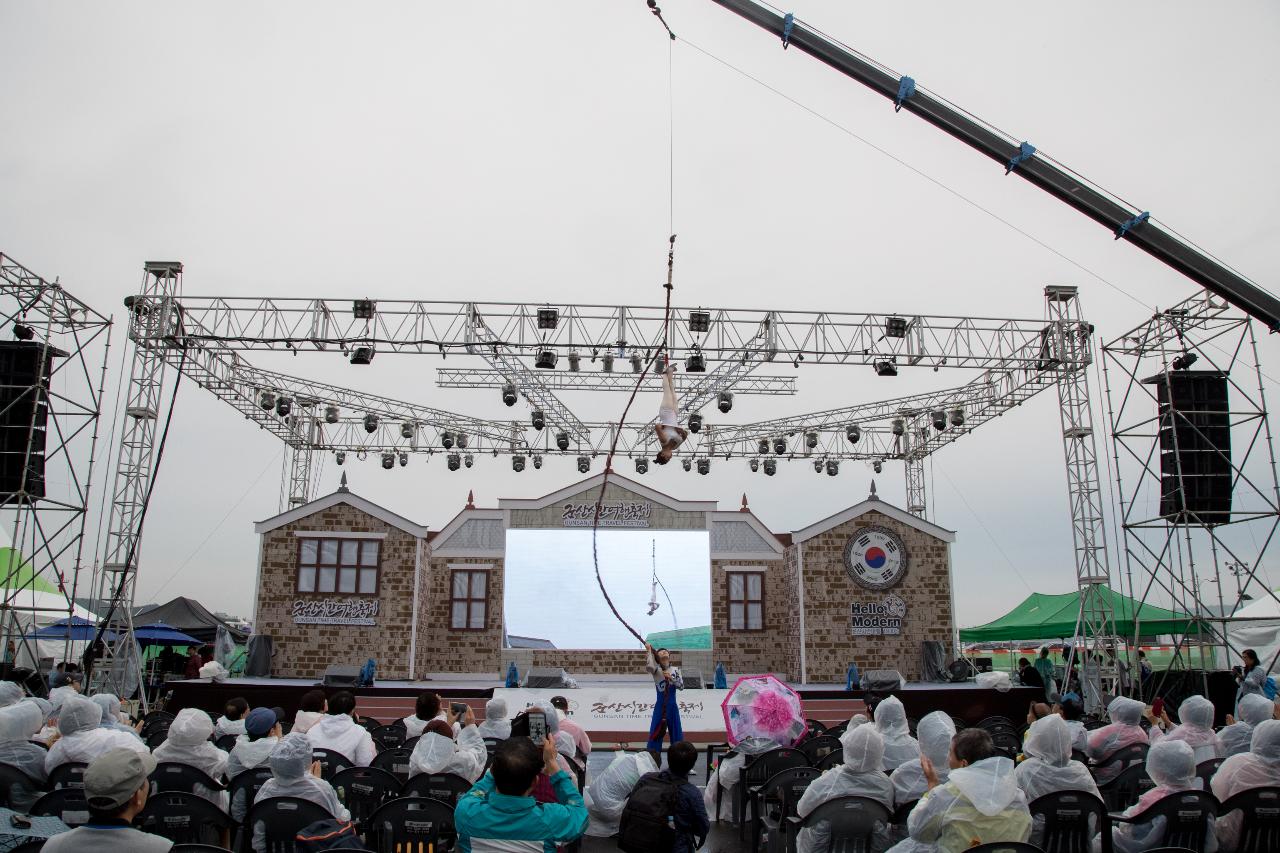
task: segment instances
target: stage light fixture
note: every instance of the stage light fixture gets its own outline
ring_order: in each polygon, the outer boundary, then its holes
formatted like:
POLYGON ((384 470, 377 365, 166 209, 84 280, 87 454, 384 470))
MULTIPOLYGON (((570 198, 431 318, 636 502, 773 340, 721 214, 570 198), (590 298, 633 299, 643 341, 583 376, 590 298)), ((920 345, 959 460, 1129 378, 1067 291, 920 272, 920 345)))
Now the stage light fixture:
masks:
POLYGON ((543 456, 535 454, 532 458, 533 467, 536 469, 541 469, 543 462, 543 456))
POLYGON ((613 373, 614 356, 609 352, 605 352, 601 358, 601 370, 605 373, 613 373))
POLYGON ((693 333, 705 333, 709 331, 710 321, 710 313, 703 311, 692 311, 689 315, 689 331, 693 333))
POLYGON ((339 422, 339 408, 334 405, 329 405, 325 407, 324 419, 326 423, 333 424, 339 422))
POLYGON ((835 460, 828 460, 826 464, 826 474, 833 477, 839 474, 839 463, 835 460))
POLYGON ((699 373, 706 372, 706 362, 705 358, 701 352, 695 349, 689 356, 686 362, 686 372, 691 373, 699 373))
POLYGON ((686 457, 687 458, 682 459, 682 467, 686 472, 690 471, 692 467, 692 463, 690 459, 686 457))
POLYGON ((1188 370, 1194 363, 1198 361, 1198 355, 1193 352, 1185 352, 1181 355, 1176 357, 1172 360, 1171 365, 1174 370, 1188 370))
POLYGON ((946 413, 942 410, 933 410, 930 414, 932 424, 937 431, 943 431, 947 425, 946 413))
POLYGON ((366 432, 371 434, 377 431, 379 424, 379 419, 377 415, 372 413, 364 415, 363 421, 363 425, 366 432))
POLYGON ((757 446, 758 452, 762 455, 769 453, 769 441, 766 439, 760 439, 757 446))
POLYGON ((366 365, 370 364, 375 354, 375 349, 371 346, 360 346, 354 348, 351 352, 349 360, 350 364, 355 365, 366 365))
POLYGON ((893 360, 881 360, 875 362, 875 369, 878 376, 885 377, 896 377, 898 373, 896 365, 893 360))
POLYGON ((965 414, 963 408, 955 408, 950 411, 949 416, 950 424, 955 427, 962 426, 965 422, 965 414))
POLYGON ((773 439, 773 452, 777 455, 782 455, 787 450, 787 443, 785 437, 777 437, 773 439))
POLYGON ((639 374, 643 368, 643 360, 641 356, 637 351, 633 351, 630 356, 630 362, 633 374, 639 374))
POLYGON ((760 459, 752 458, 749 462, 749 468, 751 472, 755 473, 759 471, 760 463, 760 459))
POLYGON ((570 351, 567 357, 568 361, 569 369, 572 372, 579 372, 580 368, 581 356, 577 351, 570 351))
POLYGON ((398 460, 401 467, 407 466, 408 460, 408 456, 407 452, 401 451, 398 455, 398 460))
POLYGON ((469 469, 474 465, 474 456, 470 453, 464 454, 463 460, 464 466, 469 469))
POLYGON ((639 458, 635 460, 635 468, 637 474, 643 474, 647 473, 649 464, 647 458, 639 458))
POLYGON ((554 369, 558 360, 558 355, 555 350, 547 349, 538 351, 535 361, 535 367, 539 369, 554 369))
POLYGON ((710 468, 710 459, 705 457, 699 459, 697 462, 697 470, 700 475, 708 475, 710 468))
POLYGON ((464 433, 458 432, 455 437, 456 446, 460 449, 466 449, 468 445, 468 436, 464 433))
POLYGON ((455 439, 454 434, 450 431, 444 431, 440 437, 442 447, 447 450, 452 449, 455 444, 455 439))
POLYGON ((908 323, 906 319, 901 317, 887 317, 885 323, 885 336, 892 338, 902 338, 906 335, 908 323))
POLYGON ((276 407, 276 395, 271 391, 265 389, 259 392, 258 401, 260 408, 268 411, 276 407))
POLYGON ((733 406, 734 394, 728 391, 719 392, 718 399, 718 408, 720 412, 726 414, 730 412, 733 406))
POLYGON ((15 338, 19 340, 25 341, 33 339, 35 332, 30 326, 20 323, 15 323, 12 330, 15 338))
POLYGON ((823 461, 816 458, 813 462, 815 473, 821 473, 823 470, 823 461))
POLYGON ((777 467, 776 460, 772 458, 764 459, 763 466, 764 472, 767 476, 771 476, 775 475, 777 467))
POLYGON ((508 407, 512 407, 516 404, 518 397, 514 384, 510 382, 504 384, 502 391, 502 402, 508 407))
POLYGON ((903 418, 896 418, 892 420, 891 429, 894 436, 902 436, 905 431, 905 423, 903 418))
POLYGON ((366 299, 354 300, 352 310, 355 319, 372 319, 375 313, 376 305, 374 301, 366 299))
POLYGON ((390 471, 395 465, 395 455, 390 452, 383 452, 381 455, 381 463, 383 468, 390 471))
POLYGON ((526 461, 524 455, 514 455, 512 458, 512 467, 515 472, 519 473, 525 471, 526 461))
POLYGON ((281 396, 278 397, 275 409, 278 416, 281 417, 286 417, 292 412, 292 402, 289 397, 281 396))
POLYGON ((847 427, 846 434, 847 440, 851 443, 857 443, 861 437, 861 427, 857 424, 852 424, 847 427))
POLYGON ((447 467, 449 471, 458 471, 461 465, 460 455, 456 453, 450 453, 447 457, 447 467))
POLYGON ((701 431, 703 423, 703 418, 701 414, 695 413, 689 416, 688 423, 688 428, 691 433, 698 433, 701 431))
POLYGON ((590 468, 590 458, 586 456, 579 456, 577 459, 577 469, 579 472, 584 474, 589 472, 590 468))
POLYGON ((412 438, 414 434, 414 425, 409 422, 403 422, 400 431, 402 437, 406 439, 412 438))
POLYGON ((818 433, 814 431, 810 431, 805 434, 805 444, 808 449, 813 449, 817 447, 818 443, 818 433))
POLYGON ((558 324, 558 310, 553 308, 539 308, 537 312, 537 327, 541 330, 548 330, 555 329, 558 324))
POLYGON ((545 418, 543 412, 539 409, 534 409, 531 414, 531 423, 534 429, 539 431, 543 429, 545 425, 545 418))
POLYGON ((335 451, 335 461, 338 466, 344 465, 346 458, 346 451, 335 451))
POLYGON ((882 473, 883 467, 882 461, 878 460, 873 462, 873 469, 876 474, 882 473))

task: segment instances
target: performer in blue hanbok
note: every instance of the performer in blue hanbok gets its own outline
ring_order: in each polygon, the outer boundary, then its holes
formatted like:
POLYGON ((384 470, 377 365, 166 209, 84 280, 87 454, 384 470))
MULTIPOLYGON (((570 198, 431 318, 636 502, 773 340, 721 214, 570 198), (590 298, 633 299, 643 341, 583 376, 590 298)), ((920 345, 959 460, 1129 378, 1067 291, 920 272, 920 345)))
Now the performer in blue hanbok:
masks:
POLYGON ((685 687, 678 668, 670 666, 670 652, 664 648, 655 650, 651 644, 645 643, 648 659, 645 670, 654 678, 656 696, 647 746, 647 750, 652 754, 656 765, 661 767, 661 752, 664 739, 669 732, 672 745, 683 739, 677 695, 677 691, 685 687))

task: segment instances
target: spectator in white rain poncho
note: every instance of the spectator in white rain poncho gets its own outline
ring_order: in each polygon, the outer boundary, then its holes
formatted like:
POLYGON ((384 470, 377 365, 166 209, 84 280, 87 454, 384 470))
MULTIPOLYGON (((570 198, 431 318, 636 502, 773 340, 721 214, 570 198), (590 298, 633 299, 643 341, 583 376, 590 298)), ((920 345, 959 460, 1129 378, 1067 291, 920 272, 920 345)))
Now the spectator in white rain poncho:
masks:
MULTIPOLYGON (((265 782, 254 799, 255 803, 274 797, 295 797, 313 802, 319 805, 337 820, 350 821, 350 813, 341 804, 332 786, 320 777, 320 767, 318 762, 313 761, 312 746, 306 735, 292 733, 280 739, 268 760, 273 777, 265 782)), ((260 822, 253 825, 253 849, 259 853, 266 853, 265 827, 260 822)))
POLYGON ((63 705, 69 697, 80 695, 72 686, 65 686, 52 689, 49 694, 49 703, 50 707, 47 712, 45 725, 34 739, 49 745, 58 735, 57 720, 63 705))
MULTIPOLYGON (((1055 714, 1038 720, 1030 726, 1022 749, 1026 759, 1016 767, 1016 779, 1028 804, 1047 794, 1070 790, 1083 791, 1101 797, 1097 786, 1088 769, 1079 762, 1071 759, 1072 735, 1064 720, 1055 714)), ((1030 842, 1040 846, 1040 836, 1043 831, 1043 819, 1036 818, 1030 842)))
MULTIPOLYGON (((1226 758, 1211 780, 1211 791, 1221 804, 1240 792, 1257 788, 1280 787, 1280 721, 1267 720, 1259 723, 1253 728, 1250 751, 1226 758)), ((1217 838, 1223 850, 1236 849, 1241 827, 1242 815, 1238 810, 1219 817, 1216 823, 1217 838)))
POLYGON ((920 748, 916 739, 910 735, 910 731, 904 708, 900 700, 892 696, 878 703, 873 712, 873 720, 875 728, 884 741, 884 771, 891 771, 912 760, 918 760, 920 756, 920 748))
POLYGON ((1166 714, 1156 722, 1149 735, 1150 741, 1153 744, 1166 740, 1181 740, 1187 743, 1193 750, 1197 763, 1222 757, 1222 743, 1213 729, 1215 710, 1213 704, 1203 696, 1193 695, 1184 700, 1178 708, 1179 724, 1170 728, 1166 733, 1161 730, 1170 723, 1166 714))
POLYGON ((611 837, 618 834, 620 817, 630 794, 642 775, 658 771, 650 753, 643 751, 637 753, 618 752, 606 770, 599 774, 586 789, 583 796, 589 815, 589 824, 586 834, 595 837, 611 837))
MULTIPOLYGON (((890 818, 893 814, 895 801, 893 784, 882 768, 884 756, 884 741, 873 726, 860 726, 851 732, 847 732, 841 737, 844 763, 825 772, 808 786, 797 805, 797 814, 802 820, 824 803, 840 797, 858 796, 874 800, 885 807, 890 818)), ((801 829, 797 837, 797 853, 825 853, 831 845, 829 824, 820 820, 815 826, 801 829)), ((888 847, 888 821, 882 826, 878 826, 873 841, 873 849, 882 850, 888 847)))
MULTIPOLYGON (((948 759, 952 740, 956 733, 955 723, 947 713, 935 711, 922 718, 917 727, 917 734, 921 755, 932 763, 940 781, 946 781, 950 771, 948 759)), ((919 799, 928 791, 928 784, 921 767, 921 758, 916 758, 898 766, 893 772, 891 778, 895 791, 895 801, 900 805, 919 799)))
POLYGON ((121 712, 121 703, 118 697, 113 694, 105 693, 99 693, 90 697, 91 701, 98 705, 102 714, 100 727, 126 732, 137 737, 137 731, 129 726, 124 724, 121 712))
POLYGON ((1255 694, 1249 694, 1241 699, 1238 710, 1240 716, 1237 721, 1228 714, 1228 725, 1218 733, 1223 747, 1223 758, 1249 752, 1254 729, 1263 722, 1273 719, 1275 712, 1275 704, 1264 696, 1255 694))
POLYGON ((478 732, 472 713, 469 708, 463 719, 464 723, 455 741, 451 727, 447 722, 433 720, 429 723, 412 751, 409 764, 409 775, 451 773, 474 783, 483 775, 487 757, 487 753, 483 739, 478 732))
POLYGON ((59 711, 58 726, 60 737, 50 748, 45 760, 46 771, 50 773, 61 764, 75 762, 90 763, 100 755, 113 749, 124 748, 150 755, 146 745, 134 734, 101 727, 102 713, 100 706, 84 697, 74 696, 66 700, 59 711))
POLYGON ((21 701, 24 697, 24 692, 21 686, 16 683, 9 681, 0 681, 0 708, 11 706, 21 701))
POLYGON ((9 806, 17 812, 26 813, 41 793, 47 777, 44 765, 47 751, 28 739, 41 729, 44 718, 41 708, 32 700, 25 700, 0 710, 0 762, 24 773, 36 783, 35 787, 17 783, 11 785, 8 792, 9 806))
POLYGON ((511 725, 507 703, 505 699, 496 697, 487 701, 485 708, 485 720, 478 725, 478 732, 482 738, 505 740, 511 736, 511 725))
MULTIPOLYGON (((196 708, 185 708, 178 712, 171 724, 165 741, 152 750, 157 762, 176 763, 191 766, 203 772, 216 782, 227 772, 228 754, 209 741, 215 727, 208 714, 196 708)), ((225 810, 229 807, 228 795, 225 790, 213 790, 197 784, 192 792, 225 810)))
MULTIPOLYGON (((246 733, 238 738, 228 757, 226 776, 229 781, 234 780, 240 773, 268 766, 269 758, 282 736, 282 728, 274 709, 261 707, 252 709, 245 718, 246 733)), ((230 805, 230 814, 238 822, 242 822, 248 807, 244 791, 237 791, 230 805)))
MULTIPOLYGON (((1171 794, 1198 789, 1201 782, 1196 775, 1196 763, 1193 749, 1183 740, 1165 740, 1152 746, 1146 760, 1146 769, 1156 787, 1140 796, 1139 802, 1122 813, 1127 817, 1139 816, 1158 801, 1171 794)), ((1116 823, 1112 832, 1112 842, 1115 853, 1139 853, 1161 846, 1167 820, 1161 816, 1146 822, 1132 824, 1116 823)), ((1212 818, 1207 832, 1204 853, 1216 853, 1217 842, 1212 818)), ((1094 853, 1101 851, 1101 838, 1095 838, 1094 853)))
MULTIPOLYGON (((1142 702, 1123 697, 1117 697, 1107 707, 1112 723, 1091 732, 1088 740, 1087 753, 1095 763, 1102 763, 1118 750, 1132 745, 1148 743, 1148 734, 1139 726, 1145 707, 1142 702)), ((1117 777, 1123 768, 1117 763, 1106 767, 1095 768, 1094 777, 1099 784, 1103 784, 1117 777)))
POLYGON ((730 821, 734 819, 733 808, 734 788, 740 781, 742 769, 748 761, 763 753, 779 748, 779 744, 771 739, 760 737, 748 737, 742 739, 734 748, 734 754, 725 756, 719 763, 716 770, 709 779, 704 794, 704 804, 709 815, 715 814, 717 794, 720 798, 720 814, 714 819, 730 821))

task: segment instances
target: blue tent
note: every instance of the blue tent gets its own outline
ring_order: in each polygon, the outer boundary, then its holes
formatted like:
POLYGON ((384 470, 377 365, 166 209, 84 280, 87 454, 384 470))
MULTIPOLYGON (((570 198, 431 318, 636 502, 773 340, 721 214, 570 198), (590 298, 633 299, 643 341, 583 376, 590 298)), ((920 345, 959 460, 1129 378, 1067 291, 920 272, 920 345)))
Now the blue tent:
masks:
MULTIPOLYGON (((93 641, 97 636, 98 627, 95 623, 80 617, 72 617, 68 619, 62 619, 36 631, 29 635, 33 639, 48 640, 93 641)), ((105 642, 112 642, 117 639, 115 633, 110 631, 105 631, 102 638, 105 642)))
POLYGON ((134 629, 134 638, 141 645, 201 645, 201 641, 164 623, 154 623, 146 625, 139 626, 134 629))

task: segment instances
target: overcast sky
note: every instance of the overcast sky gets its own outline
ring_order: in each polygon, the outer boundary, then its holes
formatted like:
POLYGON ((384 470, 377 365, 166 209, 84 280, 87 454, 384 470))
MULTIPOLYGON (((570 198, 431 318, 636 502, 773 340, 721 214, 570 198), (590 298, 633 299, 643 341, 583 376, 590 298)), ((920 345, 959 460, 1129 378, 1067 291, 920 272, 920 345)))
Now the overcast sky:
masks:
MULTIPOLYGON (((640 0, 571 0, 559 3, 4 3, 0 18, 0 250, 118 318, 147 260, 182 260, 187 294, 661 303, 668 221, 668 41, 640 0)), ((1085 312, 1107 339, 1195 291, 1190 282, 957 142, 707 0, 665 0, 663 7, 675 32, 943 182, 952 194, 682 42, 674 46, 674 220, 679 235, 675 300, 684 305, 1040 317, 1045 283, 1078 284, 1085 312), (972 207, 961 195, 1017 225, 1055 253, 972 207)), ((798 16, 1034 145, 1193 238, 1266 286, 1280 279, 1280 167, 1276 162, 1279 8, 1273 3, 1142 2, 1023 6, 915 2, 909 5, 804 0, 791 8, 798 16)), ((930 517, 957 532, 953 564, 961 625, 997 617, 1029 592, 1072 590, 1075 579, 1056 399, 1047 393, 936 455, 930 517)), ((141 558, 139 602, 185 594, 248 616, 258 544, 251 524, 278 511, 280 446, 193 385, 181 391, 141 558)), ((552 492, 579 477, 570 459, 516 476, 504 458, 450 476, 438 459, 385 473, 374 460, 347 467, 354 491, 436 529, 446 524, 474 489, 479 505, 552 492)), ((702 478, 670 466, 645 481, 682 499, 713 499, 732 509, 746 491, 753 510, 775 531, 796 530, 866 497, 871 471, 851 464, 830 479, 799 463, 766 480, 735 459, 702 478)), ((262 365, 479 415, 505 417, 497 392, 435 390, 435 358, 381 355, 371 368, 353 368, 337 357, 256 359, 262 365)), ((878 379, 868 367, 800 371, 796 398, 739 398, 735 419, 798 413, 966 381, 960 372, 878 379)), ((583 419, 617 418, 624 395, 571 396, 583 419)), ((876 480, 883 498, 903 502, 902 469, 892 465, 876 480)), ((1280 377, 1280 348, 1267 339, 1263 357, 1280 377)), ((339 469, 327 465, 321 492, 335 488, 339 469)))

